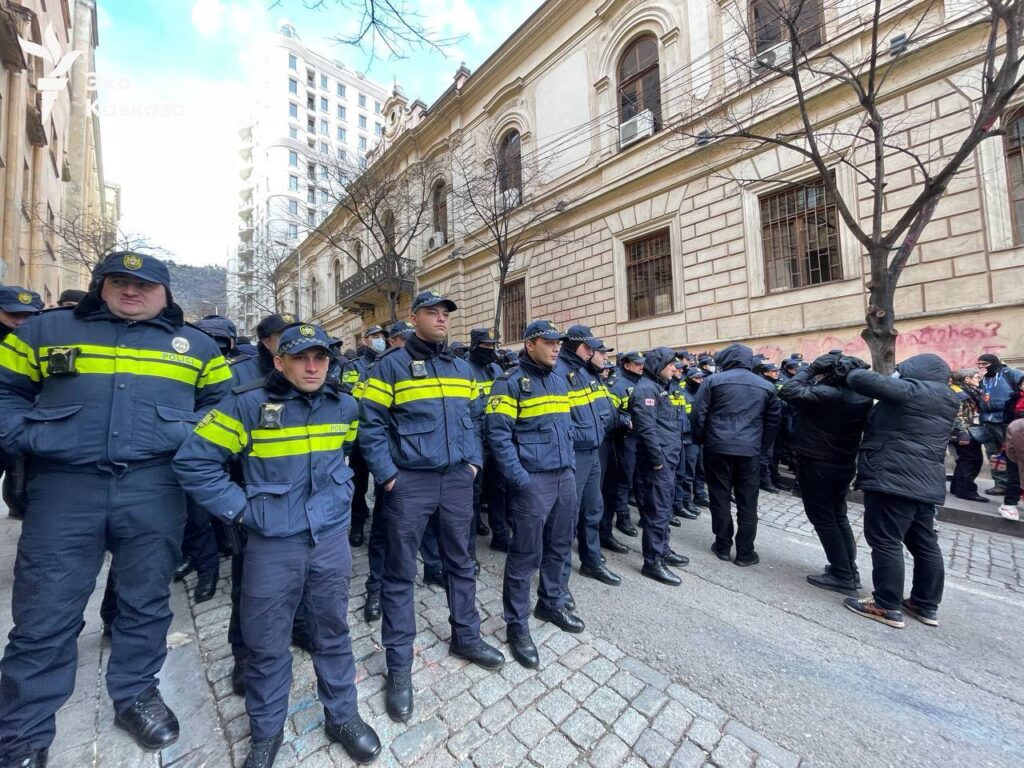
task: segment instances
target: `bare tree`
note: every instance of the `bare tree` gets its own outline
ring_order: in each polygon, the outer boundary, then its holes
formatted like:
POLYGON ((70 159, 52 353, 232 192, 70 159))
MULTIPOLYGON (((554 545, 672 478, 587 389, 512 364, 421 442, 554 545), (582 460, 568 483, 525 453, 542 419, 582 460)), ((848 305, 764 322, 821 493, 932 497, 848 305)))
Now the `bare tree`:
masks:
POLYGON ((299 308, 289 306, 285 299, 290 292, 298 289, 296 274, 292 271, 285 271, 280 268, 294 249, 289 244, 273 235, 272 231, 265 231, 254 237, 252 248, 253 252, 249 264, 252 274, 250 280, 253 291, 250 298, 252 307, 261 314, 279 313, 299 308))
POLYGON ((480 140, 472 146, 458 148, 453 154, 454 175, 451 193, 454 204, 454 222, 458 236, 468 246, 480 248, 493 255, 498 266, 498 290, 493 319, 495 337, 500 337, 507 276, 519 254, 543 243, 559 240, 563 235, 551 227, 557 216, 566 210, 578 197, 544 195, 544 188, 552 175, 556 154, 524 153, 519 132, 511 131, 499 137, 480 140))
POLYGON ((416 147, 409 143, 402 152, 384 151, 367 168, 364 162, 322 154, 309 154, 309 194, 313 197, 304 213, 291 214, 298 227, 309 231, 304 249, 316 253, 324 253, 353 267, 353 277, 379 292, 387 301, 390 323, 397 320, 397 307, 403 291, 408 291, 415 278, 416 264, 412 251, 430 224, 430 188, 440 171, 436 162, 417 159, 416 147), (320 211, 331 211, 325 217, 320 211))
POLYGON ((107 221, 90 214, 71 208, 52 215, 47 204, 42 204, 31 212, 32 224, 39 227, 54 253, 32 254, 38 259, 54 257, 64 270, 89 273, 110 252, 144 250, 150 253, 167 253, 164 249, 156 245, 145 236, 124 231, 118 224, 107 221))
MULTIPOLYGON (((320 10, 336 8, 355 22, 349 32, 334 35, 333 40, 340 45, 356 47, 365 52, 371 59, 376 58, 378 50, 386 51, 390 59, 404 59, 411 50, 432 49, 445 53, 449 47, 458 43, 462 37, 446 37, 433 28, 425 16, 403 0, 302 0, 302 4, 309 9, 320 10)), ((274 6, 286 6, 285 0, 275 0, 274 6)))
POLYGON ((722 103, 747 88, 746 97, 728 108, 712 109, 699 125, 681 125, 692 118, 682 117, 672 128, 701 145, 726 138, 750 149, 773 146, 794 153, 817 169, 826 195, 834 203, 839 216, 870 258, 869 306, 862 333, 876 370, 889 373, 895 365, 895 293, 904 268, 943 195, 981 142, 1004 132, 995 126, 1024 80, 1021 76, 1024 0, 966 0, 958 5, 943 2, 901 3, 866 0, 855 9, 844 5, 847 23, 860 16, 864 45, 845 48, 864 52, 858 57, 825 44, 823 0, 761 0, 730 5, 737 25, 746 32, 746 42, 728 56, 733 92, 718 100, 722 103), (897 98, 896 72, 915 46, 939 35, 986 29, 982 45, 961 54, 968 85, 950 83, 951 92, 970 93, 971 111, 967 128, 959 132, 952 152, 915 147, 906 136, 921 127, 913 125, 897 98), (886 198, 887 177, 892 167, 913 169, 913 197, 902 208, 886 198), (866 207, 858 198, 846 199, 832 171, 837 164, 850 166, 860 187, 869 191, 866 207), (848 100, 850 106, 839 119, 827 116, 818 98, 827 92, 848 100), (777 107, 783 97, 793 106, 788 115, 777 107))

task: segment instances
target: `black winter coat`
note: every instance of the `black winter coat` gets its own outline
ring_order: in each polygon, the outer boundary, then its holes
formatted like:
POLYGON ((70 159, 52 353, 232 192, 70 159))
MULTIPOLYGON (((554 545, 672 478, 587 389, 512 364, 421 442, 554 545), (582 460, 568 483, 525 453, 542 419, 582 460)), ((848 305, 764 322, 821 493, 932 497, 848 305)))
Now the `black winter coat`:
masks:
POLYGON ((674 469, 678 465, 682 450, 679 408, 670 395, 671 382, 661 379, 657 373, 675 358, 672 349, 658 347, 646 354, 643 374, 636 385, 631 398, 629 408, 638 442, 638 459, 649 466, 665 466, 674 469))
POLYGON ((727 455, 754 457, 761 455, 763 441, 771 436, 781 420, 781 405, 773 385, 753 372, 753 352, 748 346, 733 343, 717 355, 718 372, 706 378, 698 390, 694 406, 696 429, 696 442, 701 443, 706 450, 727 455))
POLYGON ((815 376, 808 367, 803 367, 779 389, 779 397, 795 411, 799 418, 799 428, 791 437, 791 448, 797 456, 808 460, 837 465, 852 465, 855 461, 868 415, 873 405, 872 399, 826 380, 815 382, 815 376))
POLYGON ((945 499, 945 454, 953 423, 959 409, 957 397, 949 388, 950 368, 941 358, 933 354, 920 354, 897 365, 900 378, 883 376, 868 370, 853 370, 846 378, 846 384, 852 391, 879 400, 870 413, 858 457, 858 473, 855 487, 862 490, 877 491, 928 503, 941 504, 945 499))

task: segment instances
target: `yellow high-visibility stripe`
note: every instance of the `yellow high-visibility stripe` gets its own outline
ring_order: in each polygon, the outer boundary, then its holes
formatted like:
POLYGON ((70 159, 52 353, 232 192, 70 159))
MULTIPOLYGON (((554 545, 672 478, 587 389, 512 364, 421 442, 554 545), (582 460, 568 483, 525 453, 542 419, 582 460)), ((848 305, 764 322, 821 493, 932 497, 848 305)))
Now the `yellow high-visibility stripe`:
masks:
POLYGON ((4 341, 0 343, 0 366, 20 375, 25 376, 34 382, 39 382, 41 377, 35 352, 30 346, 13 334, 9 333, 4 341))
POLYGON ((200 377, 197 384, 197 388, 203 388, 207 386, 229 380, 232 378, 231 370, 226 361, 222 356, 218 356, 209 361, 205 370, 200 377))
POLYGON ((493 382, 490 381, 478 382, 478 387, 481 394, 483 397, 489 396, 493 385, 493 382))
POLYGON ((346 434, 350 427, 350 423, 331 423, 325 424, 291 427, 287 427, 276 429, 254 429, 251 433, 253 441, 261 440, 288 439, 296 437, 337 434, 346 434))
MULTIPOLYGON (((145 362, 129 358, 100 358, 80 357, 75 360, 75 370, 80 374, 97 374, 110 375, 125 374, 163 378, 168 379, 195 386, 197 381, 198 375, 196 371, 178 365, 152 361, 145 362)), ((44 359, 41 366, 43 378, 48 376, 48 362, 44 359)))
POLYGON ((284 440, 272 441, 260 441, 254 440, 250 456, 263 459, 268 458, 277 458, 289 456, 307 455, 315 452, 334 451, 341 450, 347 438, 347 429, 345 434, 320 435, 297 437, 284 440))
POLYGON ((515 419, 517 415, 517 403, 514 398, 504 395, 494 395, 489 399, 486 409, 486 414, 499 414, 515 419))
POLYGON ((347 384, 358 383, 360 380, 360 375, 358 370, 354 369, 343 371, 342 377, 342 381, 347 384))
POLYGON ((386 408, 390 408, 394 402, 393 389, 387 382, 374 378, 370 378, 361 384, 362 389, 357 396, 361 399, 367 399, 380 405, 386 408))
POLYGON ((519 408, 521 412, 529 412, 531 416, 532 412, 541 409, 548 413, 555 412, 568 412, 572 405, 568 396, 564 395, 545 395, 526 399, 519 401, 519 408), (557 410, 547 410, 550 406, 557 406, 557 410))
POLYGON ((397 382, 394 386, 394 403, 397 405, 418 400, 449 397, 470 399, 480 395, 475 381, 468 379, 437 377, 428 377, 420 379, 414 379, 397 382))
POLYGON ((358 420, 355 420, 350 423, 348 432, 345 437, 345 442, 353 442, 357 439, 358 433, 358 420))
POLYGON ((129 358, 167 362, 172 362, 187 366, 193 369, 198 373, 203 367, 203 361, 197 358, 176 353, 156 350, 73 343, 65 345, 59 344, 40 347, 39 352, 40 359, 44 359, 48 356, 50 348, 73 347, 79 350, 79 356, 95 356, 129 358))
POLYGON ((545 404, 538 407, 532 408, 528 411, 523 407, 521 402, 521 409, 519 415, 520 420, 528 420, 542 415, 555 414, 567 414, 571 411, 568 403, 555 403, 545 404))
POLYGON ((243 424, 239 421, 218 410, 212 409, 196 427, 195 432, 205 439, 227 450, 233 454, 240 453, 248 443, 248 436, 243 424))

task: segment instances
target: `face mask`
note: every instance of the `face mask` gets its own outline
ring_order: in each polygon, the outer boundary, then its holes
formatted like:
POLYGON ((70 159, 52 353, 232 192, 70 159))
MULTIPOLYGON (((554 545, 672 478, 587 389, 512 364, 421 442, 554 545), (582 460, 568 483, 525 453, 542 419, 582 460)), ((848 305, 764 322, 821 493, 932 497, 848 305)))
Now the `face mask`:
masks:
POLYGON ((901 375, 899 371, 900 370, 894 370, 890 377, 895 379, 899 379, 901 375))
POLYGON ((480 347, 471 350, 471 355, 474 361, 478 361, 483 364, 488 364, 494 362, 496 358, 496 353, 494 349, 480 347))
POLYGON ((713 365, 708 365, 706 366, 706 370, 710 373, 714 373, 716 370, 716 366, 712 364, 713 365))
POLYGON ((371 340, 371 348, 380 353, 384 352, 386 348, 386 341, 382 338, 375 338, 371 340))

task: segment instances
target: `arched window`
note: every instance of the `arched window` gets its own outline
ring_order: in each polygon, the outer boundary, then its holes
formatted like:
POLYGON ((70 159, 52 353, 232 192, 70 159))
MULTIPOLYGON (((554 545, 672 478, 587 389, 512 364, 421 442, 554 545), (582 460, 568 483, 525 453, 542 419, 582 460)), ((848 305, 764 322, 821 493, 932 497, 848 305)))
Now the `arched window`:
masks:
POLYGON ((314 315, 319 311, 318 300, 319 288, 317 279, 314 275, 310 280, 309 293, 310 316, 314 315))
POLYGON ((1014 243, 1019 244, 1024 243, 1024 110, 1018 110, 1003 118, 1002 124, 1005 131, 1004 140, 1005 159, 1014 234, 1014 243))
POLYGON ((355 262, 357 266, 362 267, 363 265, 363 248, 361 242, 356 242, 354 246, 354 251, 353 253, 355 262))
POLYGON ((660 113, 661 103, 658 40, 653 34, 646 34, 639 37, 630 44, 623 54, 618 71, 619 84, 618 88, 620 117, 620 122, 625 122, 646 111, 650 111, 656 127, 660 126, 660 113))
POLYGON ((441 242, 445 244, 448 240, 448 204, 447 199, 448 195, 446 182, 442 179, 435 183, 432 194, 433 230, 442 234, 441 242))
POLYGON ((396 248, 396 237, 395 218, 392 212, 388 209, 383 216, 381 222, 382 233, 386 251, 385 256, 391 257, 395 254, 396 248))
POLYGON ((521 139, 519 132, 511 129, 502 139, 499 144, 499 155, 497 159, 499 190, 503 193, 513 190, 522 193, 522 172, 521 139))
POLYGON ((341 299, 342 273, 342 263, 340 259, 334 259, 332 270, 334 274, 335 300, 335 303, 340 303, 341 299))

